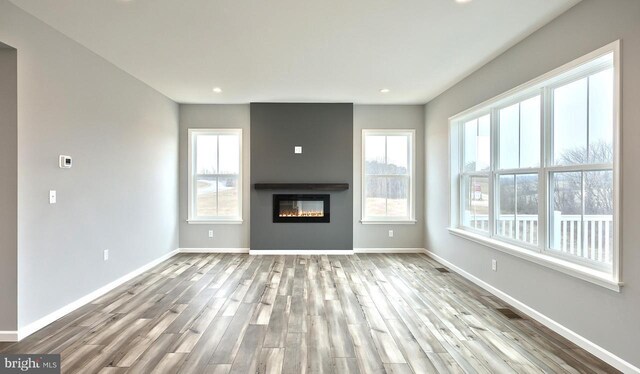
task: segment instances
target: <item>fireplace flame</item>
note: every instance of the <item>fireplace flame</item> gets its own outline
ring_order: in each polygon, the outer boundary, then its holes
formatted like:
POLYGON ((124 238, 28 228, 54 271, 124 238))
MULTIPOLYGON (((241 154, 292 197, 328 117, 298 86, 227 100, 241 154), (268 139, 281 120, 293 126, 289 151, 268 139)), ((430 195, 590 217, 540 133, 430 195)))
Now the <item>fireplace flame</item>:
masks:
POLYGON ((324 215, 323 211, 306 211, 290 210, 286 210, 284 211, 280 211, 279 213, 279 217, 323 217, 324 215))

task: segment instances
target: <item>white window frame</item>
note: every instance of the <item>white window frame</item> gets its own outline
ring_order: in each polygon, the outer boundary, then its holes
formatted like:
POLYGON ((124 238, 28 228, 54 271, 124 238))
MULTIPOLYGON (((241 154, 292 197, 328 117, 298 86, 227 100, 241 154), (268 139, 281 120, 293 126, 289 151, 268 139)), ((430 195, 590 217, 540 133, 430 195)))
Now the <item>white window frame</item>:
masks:
POLYGON ((200 128, 196 129, 188 129, 188 224, 241 224, 243 221, 242 217, 243 207, 243 133, 242 129, 236 128, 200 128), (197 185, 195 182, 197 175, 193 174, 196 169, 196 147, 195 140, 198 135, 237 135, 239 138, 239 162, 238 187, 238 216, 224 216, 198 217, 196 214, 196 193, 195 189, 197 185))
POLYGON ((415 137, 416 131, 413 129, 362 129, 362 135, 361 158, 361 224, 415 224, 415 168, 416 160, 415 137), (388 136, 409 136, 409 157, 408 164, 410 184, 409 182, 410 189, 408 197, 409 216, 405 217, 391 217, 387 216, 367 217, 365 213, 366 205, 366 172, 365 168, 366 164, 365 153, 366 137, 371 135, 388 136))
POLYGON ((622 285, 620 228, 621 224, 620 199, 620 88, 620 41, 618 40, 539 77, 449 118, 450 138, 450 173, 449 177, 450 191, 450 216, 449 233, 562 272, 618 292, 622 285), (614 203, 613 222, 612 265, 610 270, 587 263, 574 256, 565 255, 549 248, 549 223, 550 197, 546 194, 551 191, 550 176, 553 172, 564 171, 588 171, 591 170, 613 170, 613 195, 614 203), (609 54, 613 54, 613 119, 613 164, 563 165, 554 165, 552 157, 552 113, 549 109, 552 105, 552 90, 557 87, 595 73, 604 69, 599 59, 609 54), (491 113, 491 164, 489 180, 489 231, 485 232, 462 226, 461 222, 462 212, 461 196, 462 192, 461 176, 463 172, 463 123, 487 113, 491 113), (540 163, 538 168, 498 169, 498 110, 531 97, 541 94, 541 110, 540 163), (538 173, 539 229, 537 246, 514 240, 507 239, 496 234, 495 222, 497 189, 499 175, 533 173, 538 173))

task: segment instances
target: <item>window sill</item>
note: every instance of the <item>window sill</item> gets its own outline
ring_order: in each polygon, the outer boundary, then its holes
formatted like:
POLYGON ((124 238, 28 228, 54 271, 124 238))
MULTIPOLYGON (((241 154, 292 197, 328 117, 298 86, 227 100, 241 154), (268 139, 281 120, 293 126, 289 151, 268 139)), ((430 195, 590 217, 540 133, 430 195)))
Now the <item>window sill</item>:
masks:
POLYGON ((583 266, 564 260, 546 255, 513 245, 457 228, 447 228, 451 234, 480 244, 499 251, 521 258, 560 272, 583 280, 617 292, 619 292, 624 283, 612 279, 610 274, 583 266))
POLYGON ((241 219, 235 219, 231 220, 187 220, 186 222, 189 224, 205 224, 209 225, 228 224, 243 224, 243 220, 241 219))
POLYGON ((418 220, 360 220, 361 224, 368 225, 394 225, 392 224, 409 225, 416 224, 418 220))

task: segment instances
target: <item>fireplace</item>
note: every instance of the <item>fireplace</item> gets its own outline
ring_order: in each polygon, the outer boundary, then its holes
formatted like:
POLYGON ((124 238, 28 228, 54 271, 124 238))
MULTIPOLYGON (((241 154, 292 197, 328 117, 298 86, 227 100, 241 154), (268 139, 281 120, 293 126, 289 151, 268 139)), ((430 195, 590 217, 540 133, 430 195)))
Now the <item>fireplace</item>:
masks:
POLYGON ((273 222, 280 222, 311 223, 322 222, 326 223, 330 222, 330 194, 299 194, 295 195, 285 194, 273 194, 273 222))

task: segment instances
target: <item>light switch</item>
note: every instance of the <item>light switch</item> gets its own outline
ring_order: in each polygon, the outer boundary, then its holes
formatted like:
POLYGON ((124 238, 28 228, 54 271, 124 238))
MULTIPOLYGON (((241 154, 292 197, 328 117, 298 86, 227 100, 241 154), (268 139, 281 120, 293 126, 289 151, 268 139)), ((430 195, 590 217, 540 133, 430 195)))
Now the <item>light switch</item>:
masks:
POLYGON ((49 203, 52 204, 56 204, 57 200, 57 194, 55 190, 50 190, 49 193, 49 203))
POLYGON ((294 146, 294 153, 297 154, 302 154, 303 152, 302 146, 294 146))

